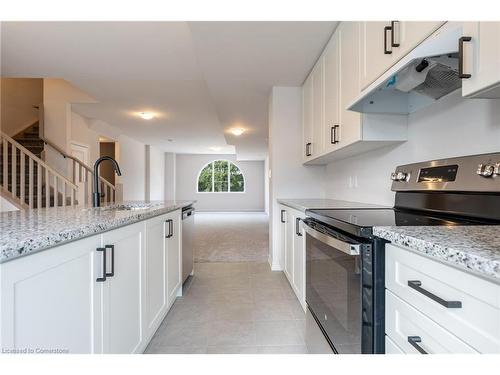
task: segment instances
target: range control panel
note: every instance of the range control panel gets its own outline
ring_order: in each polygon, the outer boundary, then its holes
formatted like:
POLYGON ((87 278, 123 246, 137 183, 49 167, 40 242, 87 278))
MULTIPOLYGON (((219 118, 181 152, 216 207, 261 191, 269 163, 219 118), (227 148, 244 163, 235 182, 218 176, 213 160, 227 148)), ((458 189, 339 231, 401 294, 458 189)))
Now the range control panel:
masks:
POLYGON ((440 191, 455 191, 500 192, 500 153, 493 153, 430 161, 399 166, 391 173, 392 187, 392 191, 427 191, 431 190, 440 191))

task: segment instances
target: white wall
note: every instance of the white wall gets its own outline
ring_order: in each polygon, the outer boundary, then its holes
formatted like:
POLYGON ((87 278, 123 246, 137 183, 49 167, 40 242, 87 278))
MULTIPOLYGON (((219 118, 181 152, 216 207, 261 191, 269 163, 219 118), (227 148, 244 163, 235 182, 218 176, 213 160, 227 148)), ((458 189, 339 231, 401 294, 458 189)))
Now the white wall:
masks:
POLYGON ((176 154, 176 198, 180 200, 197 200, 196 208, 200 211, 264 211, 264 161, 237 161, 234 155, 185 154, 184 154, 176 154), (245 178, 245 193, 197 193, 197 178, 200 171, 205 165, 212 161, 218 159, 223 159, 232 161, 240 168, 245 178))
POLYGON ((394 204, 394 195, 390 190, 391 182, 389 178, 390 174, 397 165, 434 159, 500 151, 500 100, 470 99, 462 99, 459 91, 443 99, 434 105, 410 115, 408 127, 408 141, 402 144, 377 150, 354 157, 331 163, 327 168, 327 185, 326 194, 328 198, 342 199, 390 205, 394 204), (357 176, 358 188, 349 188, 349 177, 357 176))
POLYGON ((168 152, 164 154, 165 158, 165 177, 164 181, 165 187, 165 191, 164 200, 176 200, 176 153, 168 152))
POLYGON ((17 211, 20 210, 6 199, 4 197, 0 196, 0 212, 15 211, 17 211))
POLYGON ((146 144, 146 153, 145 157, 146 167, 146 200, 165 200, 165 159, 164 154, 161 150, 146 144))
POLYGON ((10 136, 13 136, 38 120, 39 113, 38 109, 32 107, 41 105, 43 100, 43 80, 30 78, 1 78, 1 107, 4 109, 1 114, 1 130, 10 136))
MULTIPOLYGON (((99 158, 100 153, 99 148, 99 135, 97 132, 90 128, 90 121, 89 119, 74 112, 71 112, 71 131, 69 136, 70 140, 70 143, 74 143, 86 146, 88 146, 89 150, 89 165, 92 166, 95 161, 99 158)), ((70 148, 66 151, 70 154, 70 148)))
POLYGON ((269 98, 269 166, 271 175, 269 188, 270 200, 270 240, 271 248, 269 261, 274 270, 283 269, 283 255, 280 251, 280 238, 279 234, 280 222, 277 198, 323 198, 325 194, 325 176, 326 166, 302 166, 302 96, 300 87, 274 87, 269 98))
POLYGON ((117 180, 123 185, 123 200, 127 201, 132 200, 142 200, 146 199, 146 174, 145 170, 146 166, 145 148, 145 144, 123 135, 118 137, 119 149, 119 163, 122 174, 117 180))

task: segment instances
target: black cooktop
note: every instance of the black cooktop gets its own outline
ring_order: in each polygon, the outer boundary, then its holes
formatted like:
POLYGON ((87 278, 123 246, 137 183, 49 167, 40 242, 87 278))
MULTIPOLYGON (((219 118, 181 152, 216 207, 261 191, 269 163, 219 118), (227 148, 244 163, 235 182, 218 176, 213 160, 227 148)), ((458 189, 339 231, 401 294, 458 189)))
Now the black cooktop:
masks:
POLYGON ((372 237, 372 228, 376 226, 442 226, 465 225, 473 225, 488 224, 488 222, 479 220, 447 216, 420 211, 392 209, 315 209, 306 211, 307 215, 318 221, 352 234, 362 237, 372 237))

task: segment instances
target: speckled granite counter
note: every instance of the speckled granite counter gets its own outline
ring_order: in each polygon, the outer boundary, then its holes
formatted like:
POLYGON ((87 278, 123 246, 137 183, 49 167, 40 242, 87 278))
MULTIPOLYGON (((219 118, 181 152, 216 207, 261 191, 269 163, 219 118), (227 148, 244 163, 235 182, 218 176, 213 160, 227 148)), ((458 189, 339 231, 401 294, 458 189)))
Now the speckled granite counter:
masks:
POLYGON ((435 258, 439 260, 486 277, 500 284, 500 226, 451 226, 383 227, 373 227, 374 235, 386 239, 396 245, 400 245, 435 258))
POLYGON ((63 207, 22 211, 0 212, 0 263, 37 252, 58 245, 103 232, 170 212, 194 203, 194 201, 164 201, 147 203, 141 202, 125 202, 123 203, 136 208, 131 210, 120 210, 115 206, 106 206, 98 208, 87 208, 63 207))
POLYGON ((277 199, 278 204, 279 203, 298 210, 304 212, 308 209, 338 209, 361 208, 387 208, 387 206, 382 206, 373 204, 354 202, 341 200, 329 199, 277 199))

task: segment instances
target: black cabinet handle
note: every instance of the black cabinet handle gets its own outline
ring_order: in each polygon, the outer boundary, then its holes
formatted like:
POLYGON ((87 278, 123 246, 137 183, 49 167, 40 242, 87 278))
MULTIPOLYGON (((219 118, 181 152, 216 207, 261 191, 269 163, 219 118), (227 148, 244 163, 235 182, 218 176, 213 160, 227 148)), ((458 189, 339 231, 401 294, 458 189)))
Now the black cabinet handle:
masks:
POLYGON ((306 143, 306 156, 310 156, 312 155, 310 149, 311 145, 310 141, 309 143, 306 143))
POLYGON ((461 301, 447 301, 443 299, 428 291, 421 287, 422 283, 418 280, 411 280, 407 282, 409 287, 426 296, 436 302, 447 308, 460 308, 463 306, 462 305, 461 301))
POLYGON ((302 236, 302 232, 301 234, 299 229, 300 227, 300 222, 301 218, 296 218, 296 235, 298 236, 302 236))
POLYGON ((169 219, 165 221, 168 225, 168 234, 164 237, 167 238, 171 238, 173 235, 173 220, 171 219, 169 219))
POLYGON ((464 73, 464 55, 463 50, 464 42, 469 42, 473 39, 472 38, 468 36, 464 36, 460 38, 459 39, 459 55, 458 62, 459 78, 466 79, 471 78, 471 74, 464 73))
MULTIPOLYGON (((115 256, 114 245, 105 245, 105 250, 108 249, 111 249, 111 272, 108 273, 108 272, 105 273, 105 277, 113 277, 114 275, 114 260, 115 256)), ((106 257, 106 251, 105 251, 104 256, 105 259, 106 257)))
POLYGON ((105 248, 97 248, 96 251, 99 252, 103 252, 102 263, 102 277, 100 277, 96 278, 96 281, 99 282, 105 282, 106 280, 106 270, 107 272, 106 265, 106 253, 105 248))
POLYGON ((339 133, 340 125, 334 125, 334 130, 335 128, 334 135, 334 142, 335 144, 339 143, 339 133))
POLYGON ((284 215, 285 211, 286 210, 281 210, 281 223, 285 223, 284 215))
POLYGON ((424 354, 429 354, 418 344, 422 342, 421 337, 417 336, 408 336, 408 341, 419 353, 424 354))
POLYGON ((388 34, 388 31, 391 31, 392 34, 392 30, 391 26, 385 26, 384 29, 384 54, 392 54, 392 50, 390 50, 387 48, 391 45, 388 42, 387 38, 388 34))
POLYGON ((400 35, 399 25, 399 21, 391 21, 391 46, 394 47, 399 47, 400 45, 399 35, 400 35), (396 38, 395 39, 396 33, 396 26, 397 28, 398 39, 397 43, 395 42, 396 38))

